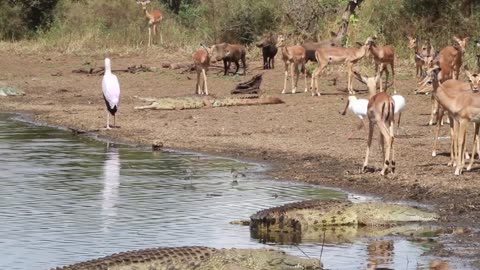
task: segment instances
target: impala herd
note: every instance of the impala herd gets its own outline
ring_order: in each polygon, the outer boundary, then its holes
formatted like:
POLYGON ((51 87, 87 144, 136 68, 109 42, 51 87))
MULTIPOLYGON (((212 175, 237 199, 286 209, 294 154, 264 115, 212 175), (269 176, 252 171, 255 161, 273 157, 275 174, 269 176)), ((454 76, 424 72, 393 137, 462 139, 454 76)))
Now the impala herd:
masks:
MULTIPOLYGON (((300 73, 303 73, 306 93, 310 89, 312 96, 320 96, 318 78, 329 64, 345 64, 347 68, 347 88, 349 95, 343 115, 349 109, 362 120, 359 128, 365 125, 364 120, 368 118, 369 126, 366 154, 362 170, 367 170, 371 142, 375 125, 380 129, 380 140, 384 158, 383 167, 380 172, 383 176, 389 171, 395 173, 394 142, 394 118, 398 114, 398 125, 400 125, 400 118, 406 104, 404 96, 396 94, 395 79, 395 49, 389 45, 378 45, 375 37, 368 37, 365 42, 353 47, 341 47, 333 32, 331 39, 322 42, 288 45, 288 36, 280 35, 276 37, 271 33, 259 41, 256 46, 262 49, 263 57, 263 69, 273 69, 275 56, 279 50, 285 69, 285 76, 282 94, 286 93, 289 74, 291 82, 291 92, 296 94, 300 73), (365 77, 354 71, 354 65, 364 58, 372 55, 376 75, 372 77, 365 77), (368 85, 369 99, 356 99, 352 77, 368 85), (310 86, 308 89, 306 63, 314 60, 317 65, 311 76, 310 86), (393 96, 387 93, 390 71, 392 75, 393 96), (385 83, 381 80, 385 72, 385 83), (381 90, 377 94, 377 84, 381 90)), ((471 121, 474 127, 474 139, 470 159, 467 171, 471 170, 476 153, 480 156, 479 130, 480 126, 480 74, 471 72, 465 65, 464 69, 468 82, 460 81, 459 77, 469 37, 452 37, 456 44, 436 51, 429 40, 421 42, 419 38, 406 35, 408 46, 412 51, 415 62, 418 87, 414 90, 419 92, 428 89, 431 94, 431 113, 429 125, 433 125, 435 117, 436 125, 432 154, 435 157, 440 126, 446 113, 449 121, 451 146, 449 166, 455 166, 455 175, 460 175, 465 167, 465 159, 470 157, 466 151, 466 131, 471 121)), ((246 72, 246 47, 238 44, 219 43, 209 47, 203 45, 192 54, 193 60, 197 74, 196 94, 208 96, 207 78, 206 73, 211 61, 224 61, 224 74, 227 75, 232 61, 236 66, 236 74, 242 62, 244 75, 246 72)), ((159 10, 148 11, 146 5, 151 1, 139 1, 142 7, 149 24, 149 47, 151 43, 151 34, 156 35, 156 28, 163 17, 159 10)), ((480 55, 476 55, 477 65, 480 70, 480 55)), ((480 48, 480 41, 475 41, 476 46, 480 48)))

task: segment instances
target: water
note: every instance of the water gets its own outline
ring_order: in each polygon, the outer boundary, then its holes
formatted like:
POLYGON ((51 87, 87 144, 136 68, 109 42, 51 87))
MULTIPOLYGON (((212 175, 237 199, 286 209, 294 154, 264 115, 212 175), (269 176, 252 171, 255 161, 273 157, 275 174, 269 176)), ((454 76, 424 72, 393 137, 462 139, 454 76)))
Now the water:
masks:
MULTIPOLYGON (((268 180, 262 174, 263 166, 221 158, 188 153, 163 153, 123 146, 115 146, 83 137, 78 137, 57 129, 35 126, 8 119, 6 115, 0 116, 0 269, 19 270, 44 269, 99 257, 120 251, 161 246, 201 245, 215 247, 266 247, 259 240, 251 239, 248 227, 228 224, 231 220, 246 219, 258 210, 290 202, 313 198, 339 198, 347 195, 339 191, 323 189, 314 186, 268 180), (231 172, 232 168, 247 175, 234 178, 231 172)), ((415 269, 419 266, 427 264, 427 258, 420 256, 428 248, 400 239, 386 241, 388 255, 379 255, 372 251, 379 242, 363 240, 344 243, 326 243, 323 249, 322 260, 328 269, 362 269, 373 263, 395 269, 415 269)), ((290 253, 301 256, 320 257, 322 242, 319 238, 295 246, 289 245, 276 245, 290 253)))

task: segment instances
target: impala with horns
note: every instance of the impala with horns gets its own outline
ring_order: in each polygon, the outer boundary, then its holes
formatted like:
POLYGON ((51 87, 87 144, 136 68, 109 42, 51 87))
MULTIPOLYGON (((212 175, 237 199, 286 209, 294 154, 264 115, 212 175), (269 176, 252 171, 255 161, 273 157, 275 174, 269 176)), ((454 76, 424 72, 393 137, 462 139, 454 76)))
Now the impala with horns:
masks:
POLYGON ((158 9, 154 9, 150 11, 147 10, 147 6, 150 2, 150 0, 146 0, 148 1, 137 1, 137 4, 141 5, 145 16, 148 22, 148 46, 150 47, 152 43, 152 31, 154 36, 155 37, 157 33, 157 24, 160 29, 159 31, 160 33, 160 43, 163 44, 163 39, 161 27, 161 22, 163 19, 163 13, 158 9))
MULTIPOLYGON (((474 134, 474 140, 472 148, 472 158, 467 170, 471 169, 476 151, 478 151, 478 133, 480 121, 480 94, 471 91, 472 87, 470 83, 468 85, 469 89, 465 89, 465 84, 459 81, 450 80, 440 84, 438 75, 441 71, 440 67, 436 65, 428 72, 433 84, 433 88, 436 98, 442 107, 448 111, 453 123, 453 131, 451 128, 451 158, 455 160, 452 164, 455 166, 455 175, 460 175, 463 171, 465 163, 465 146, 466 132, 469 122, 473 122, 475 131, 474 134)), ((470 74, 468 71, 468 76, 478 77, 478 74, 470 74)), ((478 88, 478 80, 476 83, 478 88)))
POLYGON ((363 45, 359 48, 351 47, 352 48, 338 47, 334 47, 328 46, 317 49, 316 53, 316 57, 318 64, 312 75, 311 85, 312 95, 320 95, 319 90, 319 83, 318 78, 322 72, 328 64, 341 64, 346 63, 348 71, 347 76, 347 87, 349 94, 355 94, 353 87, 352 77, 353 73, 353 65, 357 63, 361 59, 365 56, 370 48, 372 39, 369 37, 363 45))
POLYGON ((286 89, 288 77, 288 69, 290 68, 291 72, 292 90, 292 94, 296 93, 300 72, 304 72, 305 88, 305 92, 308 92, 307 84, 305 64, 306 58, 306 53, 305 49, 301 45, 297 45, 287 46, 286 43, 285 38, 282 34, 277 37, 277 42, 276 46, 281 49, 282 57, 285 67, 284 88, 283 86, 282 94, 286 93, 286 89))

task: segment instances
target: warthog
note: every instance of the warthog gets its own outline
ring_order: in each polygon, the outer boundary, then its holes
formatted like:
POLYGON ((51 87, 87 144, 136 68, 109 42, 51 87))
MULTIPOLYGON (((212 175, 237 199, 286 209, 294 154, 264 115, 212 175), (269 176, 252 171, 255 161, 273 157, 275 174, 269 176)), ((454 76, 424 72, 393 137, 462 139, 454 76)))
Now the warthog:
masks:
POLYGON ((223 60, 224 66, 224 76, 228 73, 231 63, 234 62, 236 66, 236 70, 235 73, 237 73, 240 66, 238 61, 242 61, 243 68, 244 70, 243 75, 245 75, 247 67, 246 66, 246 50, 244 46, 239 44, 219 43, 221 44, 216 44, 211 47, 212 54, 211 57, 218 61, 223 60))
POLYGON ((256 45, 257 47, 262 48, 263 62, 263 69, 274 69, 274 59, 278 51, 278 49, 276 46, 276 40, 272 33, 270 33, 262 38, 256 45))

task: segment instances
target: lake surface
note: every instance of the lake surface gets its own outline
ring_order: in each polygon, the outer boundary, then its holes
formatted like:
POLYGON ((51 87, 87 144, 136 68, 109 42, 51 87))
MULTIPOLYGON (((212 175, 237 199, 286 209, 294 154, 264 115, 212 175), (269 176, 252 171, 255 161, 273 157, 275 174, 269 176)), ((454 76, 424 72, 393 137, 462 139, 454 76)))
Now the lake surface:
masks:
MULTIPOLYGON (((270 180, 262 174, 263 166, 222 158, 189 153, 176 153, 154 152, 144 149, 108 144, 57 129, 37 126, 9 119, 9 115, 0 115, 0 269, 17 270, 44 269, 99 257, 126 250, 165 246, 203 245, 213 247, 266 247, 261 241, 251 238, 248 227, 228 224, 231 220, 246 219, 258 210, 300 200, 315 198, 343 198, 347 195, 339 191, 319 188, 315 186, 270 180)), ((322 241, 314 239, 304 244, 276 246, 292 254, 317 258, 322 254, 322 260, 328 269, 364 269, 370 264, 397 269, 416 269, 428 264, 430 258, 419 256, 428 248, 399 238, 386 241, 390 253, 379 255, 374 252, 377 241, 361 239, 346 244, 325 243, 322 251, 322 241)))

